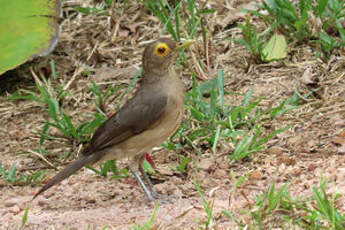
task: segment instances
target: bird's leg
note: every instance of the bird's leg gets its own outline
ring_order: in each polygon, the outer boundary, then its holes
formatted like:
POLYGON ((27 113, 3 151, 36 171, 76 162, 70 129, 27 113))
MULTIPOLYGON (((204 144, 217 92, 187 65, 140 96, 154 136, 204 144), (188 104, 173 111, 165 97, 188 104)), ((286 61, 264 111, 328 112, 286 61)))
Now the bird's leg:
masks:
MULTIPOLYGON (((129 166, 130 170, 131 171, 133 175, 139 183, 142 188, 144 191, 149 200, 154 202, 156 201, 154 197, 151 195, 153 195, 149 189, 148 189, 143 181, 140 177, 138 173, 138 168, 142 173, 142 167, 140 166, 140 162, 142 162, 143 157, 141 156, 135 156, 132 162, 129 166), (138 167, 139 165, 139 169, 138 167)), ((151 186, 149 184, 149 186, 151 190, 151 186)), ((143 156, 145 156, 144 154, 143 156)), ((145 179, 146 181, 146 178, 145 179)), ((152 186, 152 183, 151 184, 152 186)))
POLYGON ((140 164, 139 167, 139 169, 146 182, 149 187, 151 191, 152 196, 156 198, 160 196, 159 195, 155 190, 151 181, 149 177, 145 171, 142 167, 142 164, 140 164))
MULTIPOLYGON (((149 177, 145 171, 142 166, 143 164, 144 159, 148 160, 147 159, 148 155, 146 152, 146 154, 141 157, 143 158, 140 158, 138 166, 139 170, 144 178, 147 184, 151 191, 151 194, 153 198, 158 199, 162 202, 160 203, 171 203, 171 201, 165 196, 161 194, 160 194, 155 190, 153 185, 149 177)), ((151 165, 151 166, 153 165, 149 162, 151 165)))
POLYGON ((153 184, 150 179, 146 172, 145 171, 142 166, 145 159, 148 160, 149 157, 150 161, 148 161, 153 168, 154 166, 152 159, 148 156, 148 153, 144 153, 146 154, 140 159, 139 164, 138 166, 140 171, 151 191, 152 196, 156 198, 159 198, 160 196, 160 194, 155 191, 153 184))
POLYGON ((131 170, 132 173, 139 183, 147 196, 149 200, 154 202, 156 201, 154 197, 152 196, 153 194, 152 195, 150 191, 149 191, 144 183, 137 172, 131 170))

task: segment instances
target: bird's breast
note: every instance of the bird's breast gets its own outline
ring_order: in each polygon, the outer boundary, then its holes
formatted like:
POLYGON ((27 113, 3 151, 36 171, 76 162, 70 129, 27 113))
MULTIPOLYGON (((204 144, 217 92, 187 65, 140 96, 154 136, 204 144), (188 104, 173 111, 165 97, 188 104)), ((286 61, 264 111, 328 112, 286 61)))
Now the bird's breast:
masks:
POLYGON ((148 151, 154 147, 158 146, 170 137, 179 127, 182 121, 184 112, 184 91, 182 82, 178 79, 172 79, 171 81, 161 82, 161 88, 168 98, 167 103, 162 113, 157 121, 150 125, 146 130, 139 134, 134 136, 118 145, 118 150, 122 151, 128 156, 139 154, 148 151))

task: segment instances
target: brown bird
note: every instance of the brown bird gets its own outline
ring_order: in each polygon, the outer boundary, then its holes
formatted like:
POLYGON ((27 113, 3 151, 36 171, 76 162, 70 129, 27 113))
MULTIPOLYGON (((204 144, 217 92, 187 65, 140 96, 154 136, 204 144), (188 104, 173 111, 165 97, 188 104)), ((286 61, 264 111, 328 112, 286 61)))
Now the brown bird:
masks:
POLYGON ((178 43, 170 39, 162 38, 146 46, 142 59, 142 73, 139 87, 133 97, 122 107, 96 130, 90 142, 82 151, 78 159, 68 165, 46 184, 34 195, 33 199, 54 185, 60 182, 74 173, 86 165, 91 165, 97 162, 111 159, 132 158, 129 165, 130 170, 141 186, 149 199, 153 202, 158 194, 155 191, 149 178, 142 168, 142 163, 145 157, 145 152, 160 144, 172 135, 179 127, 183 117, 184 105, 184 87, 180 78, 173 68, 178 54, 182 49, 191 45, 194 41, 187 41, 183 43, 178 43), (139 170, 150 188, 148 189, 138 174, 139 170))

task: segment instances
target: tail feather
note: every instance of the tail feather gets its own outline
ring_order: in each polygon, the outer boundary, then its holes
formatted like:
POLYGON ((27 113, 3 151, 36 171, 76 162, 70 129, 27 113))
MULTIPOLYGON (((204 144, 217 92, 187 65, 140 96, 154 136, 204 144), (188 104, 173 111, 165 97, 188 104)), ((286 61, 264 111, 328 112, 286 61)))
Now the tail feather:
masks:
POLYGON ((94 154, 84 157, 78 159, 71 163, 62 170, 53 178, 47 183, 34 195, 33 199, 34 199, 39 195, 51 187, 58 183, 67 178, 86 165, 91 164, 96 162, 102 158, 102 154, 98 153, 94 153, 94 154))

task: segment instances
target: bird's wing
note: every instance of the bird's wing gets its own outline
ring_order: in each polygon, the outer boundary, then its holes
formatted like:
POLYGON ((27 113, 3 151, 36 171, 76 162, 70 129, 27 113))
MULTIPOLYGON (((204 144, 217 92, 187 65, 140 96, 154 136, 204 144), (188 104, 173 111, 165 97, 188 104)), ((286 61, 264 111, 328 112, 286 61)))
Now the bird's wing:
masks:
POLYGON ((143 131, 156 121, 157 121, 164 111, 167 104, 167 96, 161 92, 148 87, 137 92, 135 96, 123 106, 120 110, 101 125, 95 132, 91 140, 91 143, 86 147, 82 153, 84 155, 90 155, 92 153, 119 143, 143 131))

